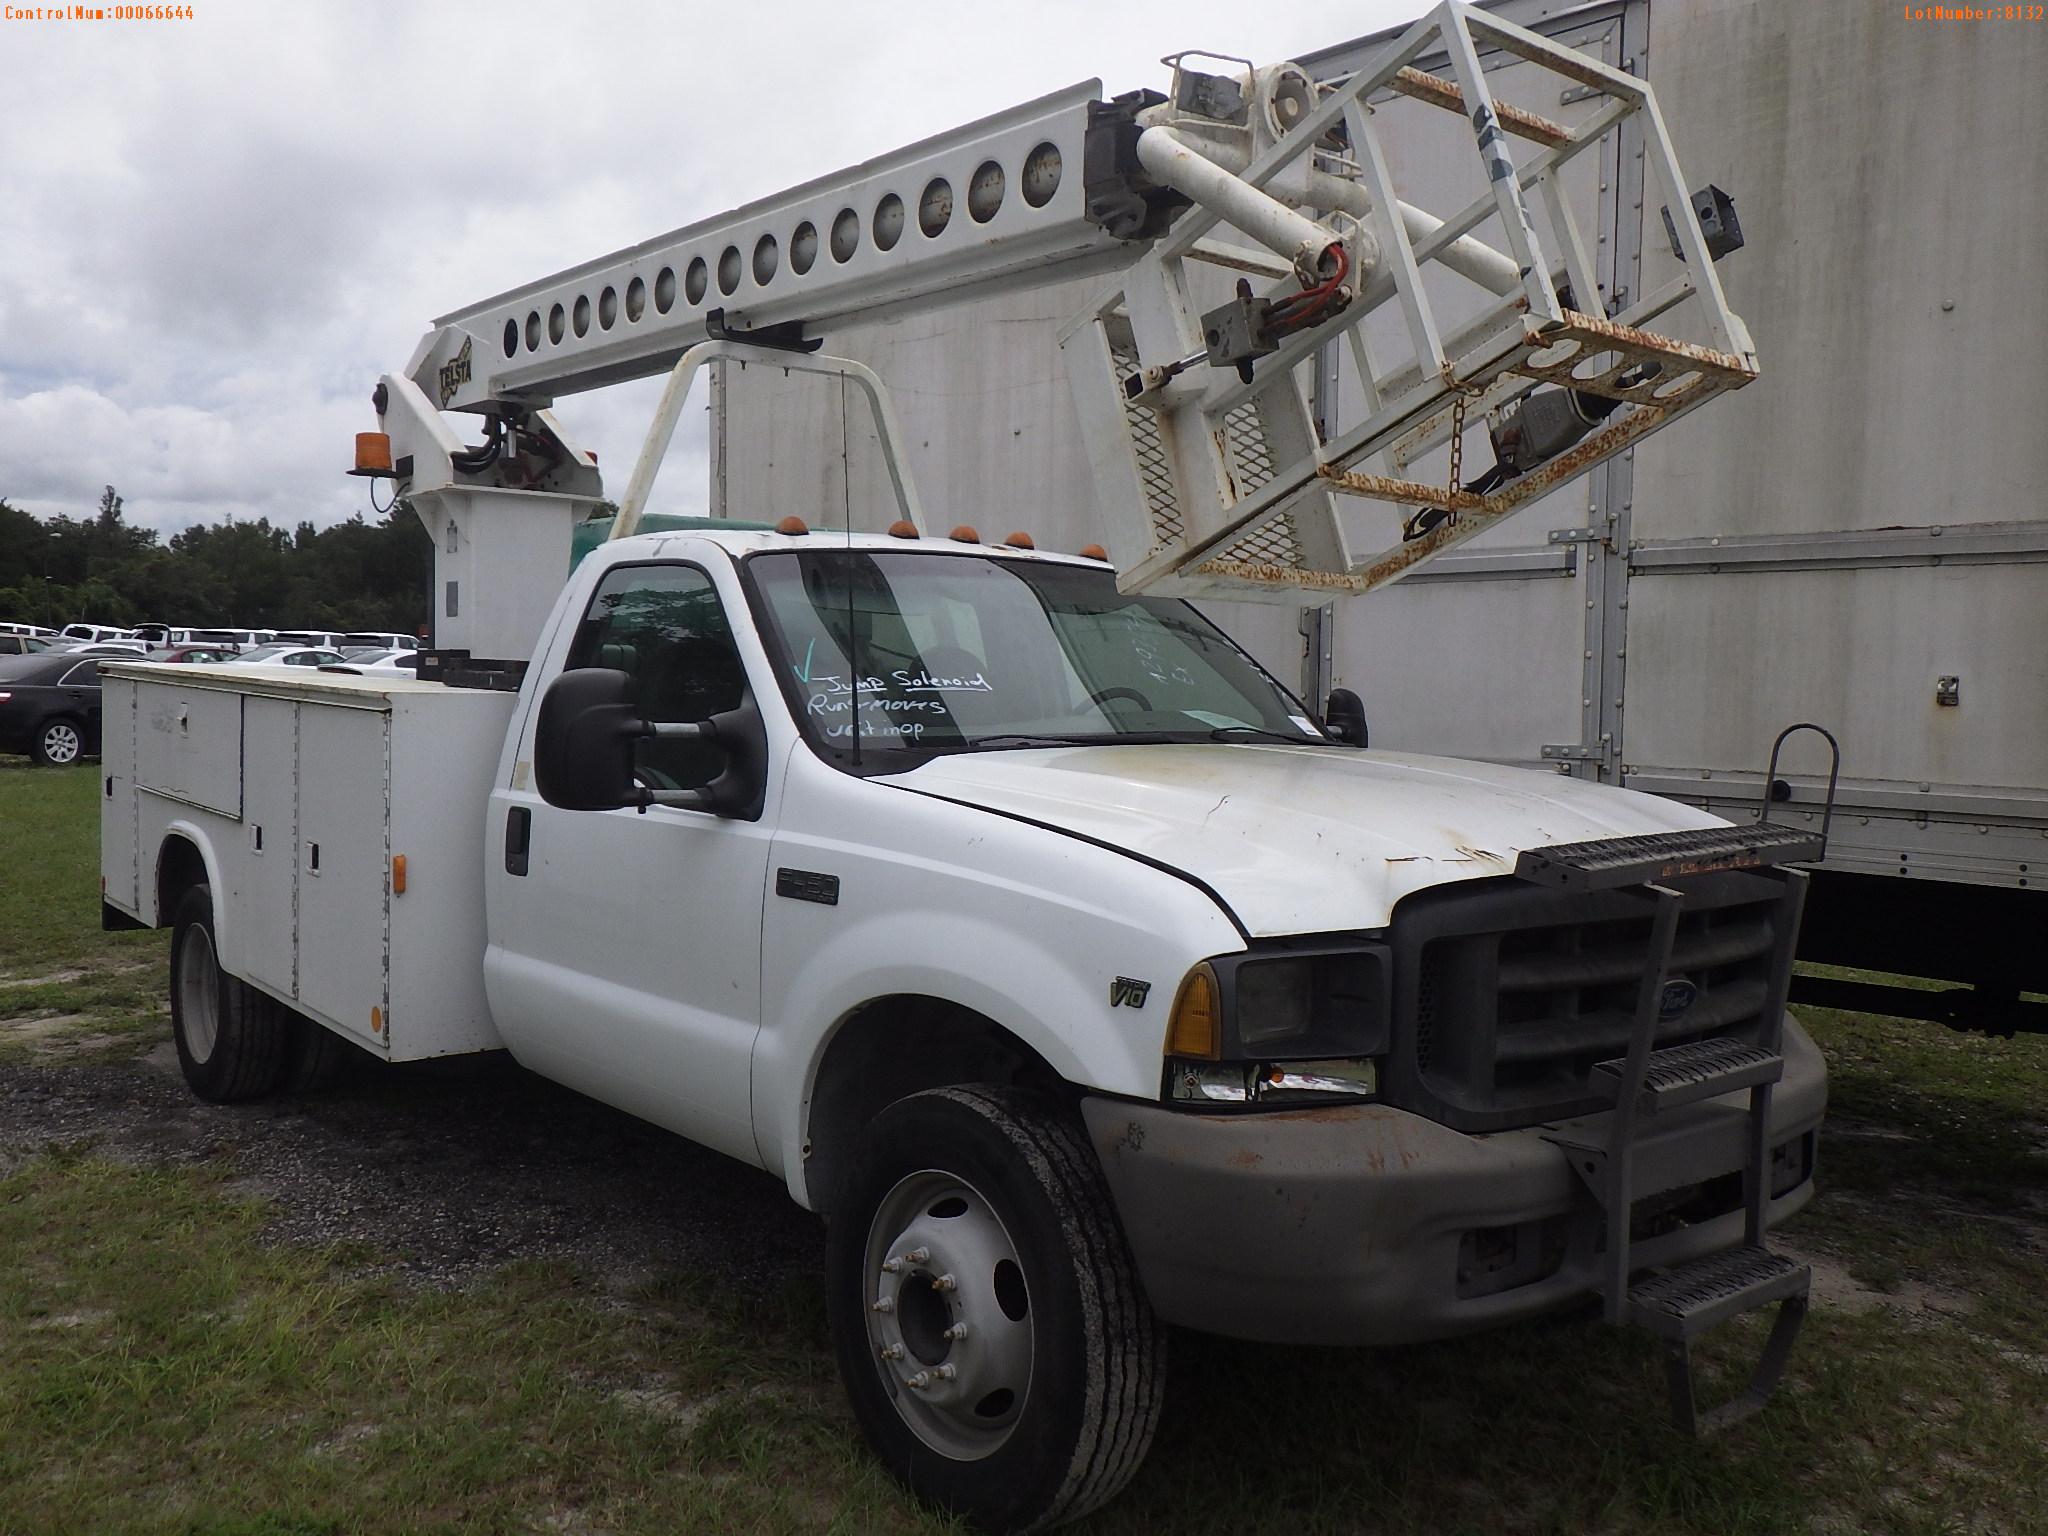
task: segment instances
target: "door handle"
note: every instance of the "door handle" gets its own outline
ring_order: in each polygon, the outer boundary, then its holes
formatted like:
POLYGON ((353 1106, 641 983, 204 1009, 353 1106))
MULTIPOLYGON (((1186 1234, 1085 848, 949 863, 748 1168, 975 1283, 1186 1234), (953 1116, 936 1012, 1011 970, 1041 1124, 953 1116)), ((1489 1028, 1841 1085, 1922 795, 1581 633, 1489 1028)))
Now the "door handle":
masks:
POLYGON ((519 806, 510 809, 508 813, 505 844, 505 867, 508 873, 522 877, 528 874, 531 813, 529 807, 519 806))

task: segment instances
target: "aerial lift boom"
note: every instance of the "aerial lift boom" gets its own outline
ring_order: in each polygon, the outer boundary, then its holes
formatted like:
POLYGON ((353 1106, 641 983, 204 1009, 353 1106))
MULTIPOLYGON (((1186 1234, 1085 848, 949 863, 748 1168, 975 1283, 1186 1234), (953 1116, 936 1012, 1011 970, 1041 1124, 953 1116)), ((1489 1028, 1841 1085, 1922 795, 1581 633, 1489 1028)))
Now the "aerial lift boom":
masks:
MULTIPOLYGON (((1456 0, 1445 0, 1348 80, 1318 83, 1293 64, 1198 70, 1195 53, 1170 56, 1170 88, 1101 99, 1100 82, 1087 82, 443 316, 376 396, 398 486, 437 538, 437 643, 485 655, 520 656, 552 600, 572 528, 604 498, 594 459, 569 441, 550 408, 558 396, 669 370, 812 353, 836 326, 1074 278, 1097 278, 1095 297, 1066 329, 1064 349, 1107 542, 1126 590, 1319 602, 1389 582, 1756 373, 1753 344, 1724 299, 1712 262, 1740 242, 1726 198, 1712 188, 1690 197, 1648 84, 1456 0), (1665 288, 1610 316, 1560 177, 1566 165, 1634 119, 1685 269, 1665 288), (1470 167, 1467 181, 1402 173, 1376 129, 1375 114, 1402 100, 1440 108, 1470 167), (1529 61, 1595 107, 1571 129, 1492 96, 1481 50, 1529 61), (1327 346, 1347 356, 1368 405, 1362 422, 1327 439, 1317 429, 1297 367, 1327 346), (1476 289, 1484 305, 1455 329, 1442 324, 1424 277, 1476 289), (1440 484, 1414 478, 1415 461, 1448 442, 1452 473, 1440 484), (463 448, 445 411, 482 415, 486 442, 463 448), (1465 440, 1485 426, 1492 468, 1464 475, 1465 440), (1465 201, 1428 197, 1436 184, 1485 188, 1465 201), (1666 316, 1686 321, 1687 340, 1646 329, 1666 316)), ((872 400, 901 515, 921 518, 878 382, 814 356, 804 366, 857 382, 872 400)), ((682 404, 672 386, 616 527, 633 528, 682 404)))

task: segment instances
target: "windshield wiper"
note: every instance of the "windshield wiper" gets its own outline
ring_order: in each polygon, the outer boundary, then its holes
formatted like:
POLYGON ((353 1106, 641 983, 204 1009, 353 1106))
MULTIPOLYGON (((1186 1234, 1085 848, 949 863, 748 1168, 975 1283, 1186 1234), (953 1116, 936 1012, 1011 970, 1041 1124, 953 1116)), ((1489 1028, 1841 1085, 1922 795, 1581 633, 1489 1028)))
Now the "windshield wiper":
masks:
POLYGON ((1322 745, 1327 743, 1320 738, 1279 732, 1258 726, 1240 724, 1213 728, 1208 734, 1211 741, 1225 741, 1246 737, 1295 745, 1322 745))
POLYGON ((968 750, 1037 748, 1054 746, 1155 744, 1187 741, 1187 737, 1181 733, 1152 731, 1148 732, 1109 732, 1054 734, 1023 733, 1001 734, 976 738, 966 744, 968 750))

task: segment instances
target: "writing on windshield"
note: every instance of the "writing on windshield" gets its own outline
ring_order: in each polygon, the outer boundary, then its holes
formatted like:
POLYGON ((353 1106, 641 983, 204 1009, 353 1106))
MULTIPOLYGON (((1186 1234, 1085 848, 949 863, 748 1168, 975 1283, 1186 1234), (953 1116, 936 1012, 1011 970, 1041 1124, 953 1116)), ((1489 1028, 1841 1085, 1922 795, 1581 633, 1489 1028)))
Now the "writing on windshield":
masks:
POLYGON ((834 751, 925 752, 990 749, 1036 743, 1201 740, 1232 730, 1304 741, 1320 739, 1288 696, 1220 632, 1184 603, 1119 594, 1108 571, 969 554, 825 550, 756 555, 747 566, 797 714, 814 741, 834 751))

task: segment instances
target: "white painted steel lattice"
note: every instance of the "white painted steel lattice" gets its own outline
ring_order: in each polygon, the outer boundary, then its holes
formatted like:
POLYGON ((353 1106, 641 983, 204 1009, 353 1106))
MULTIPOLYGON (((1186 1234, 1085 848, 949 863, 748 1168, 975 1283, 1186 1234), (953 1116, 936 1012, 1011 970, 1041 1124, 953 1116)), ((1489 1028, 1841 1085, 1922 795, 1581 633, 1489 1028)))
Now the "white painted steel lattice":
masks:
MULTIPOLYGON (((1178 63, 1173 97, 1139 115, 1146 166, 1196 203, 1118 277, 1066 335, 1069 368, 1113 550, 1126 588, 1191 595, 1302 598, 1365 590, 1393 580, 1721 393, 1754 379, 1758 367, 1746 327, 1729 309, 1651 89, 1637 78, 1454 0, 1446 0, 1344 83, 1316 89, 1292 66, 1253 71, 1234 82, 1248 106, 1235 116, 1183 87, 1178 63), (1602 289, 1559 179, 1564 166, 1629 123, 1640 133, 1649 177, 1668 207, 1686 269, 1679 279, 1610 318, 1595 311, 1602 289), (1206 336, 1189 260, 1215 261, 1198 247, 1223 224, 1294 264, 1258 296, 1283 304, 1314 280, 1317 251, 1341 241, 1348 263, 1345 307, 1282 335, 1238 372, 1201 365, 1206 336), (1579 442, 1519 470, 1448 485, 1415 479, 1409 467, 1454 432, 1501 426, 1501 413, 1541 387, 1568 390, 1597 421, 1579 442), (1426 196, 1391 163, 1373 119, 1393 103, 1420 103, 1463 119, 1484 194, 1438 215, 1399 200, 1395 186, 1426 196), (1295 368, 1327 342, 1342 345, 1366 399, 1366 419, 1327 442, 1319 440, 1295 368), (1537 77, 1595 105, 1569 129, 1521 106, 1495 101, 1480 51, 1537 66, 1537 77), (1486 291, 1486 308, 1453 331, 1441 324, 1422 277, 1431 269, 1451 272, 1486 291), (1684 322, 1691 341, 1644 328, 1665 314, 1684 322), (1474 239, 1481 227, 1501 230, 1505 251, 1474 239), (1367 339, 1367 321, 1383 310, 1396 320, 1367 339), (1444 76, 1416 68, 1440 56, 1444 76)), ((1485 436, 1464 443, 1466 464, 1487 464, 1485 436)))

